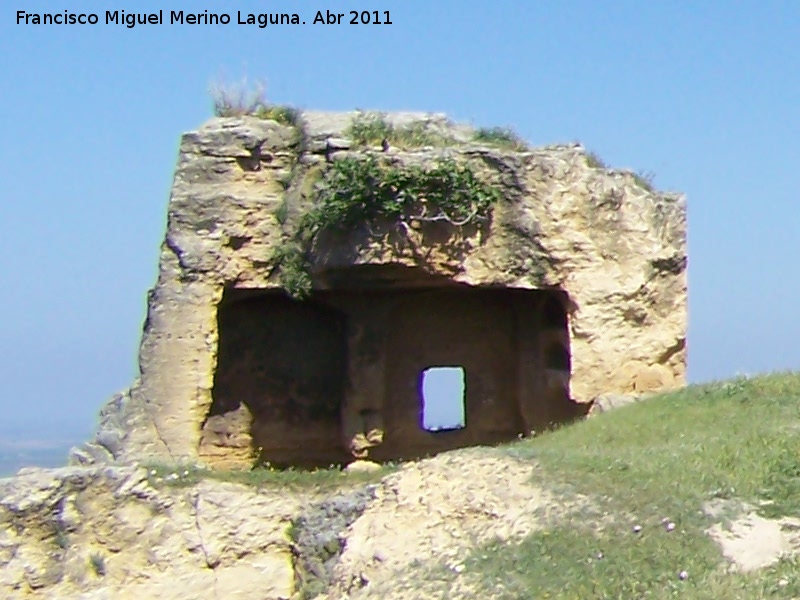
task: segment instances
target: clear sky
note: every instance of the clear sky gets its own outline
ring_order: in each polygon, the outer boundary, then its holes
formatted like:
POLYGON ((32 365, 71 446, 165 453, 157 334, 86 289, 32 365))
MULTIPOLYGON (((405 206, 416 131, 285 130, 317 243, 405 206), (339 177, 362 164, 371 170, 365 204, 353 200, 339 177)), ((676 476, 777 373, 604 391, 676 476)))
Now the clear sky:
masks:
POLYGON ((800 4, 794 1, 610 1, 326 0, 62 0, 33 0, 7 5, 0 15, 0 195, 4 219, 0 245, 0 434, 11 430, 88 435, 102 402, 133 379, 147 289, 153 285, 179 136, 210 117, 209 84, 217 78, 266 80, 269 100, 312 109, 436 110, 478 125, 509 125, 534 144, 580 141, 612 166, 654 172, 656 187, 685 192, 689 208, 690 300, 689 369, 692 382, 800 366, 798 302, 800 291, 798 181, 800 159, 800 4), (16 26, 16 9, 105 13, 109 9, 135 11, 175 10, 241 12, 296 11, 309 23, 304 26, 107 26, 16 26), (393 25, 310 25, 318 10, 390 10, 393 25))

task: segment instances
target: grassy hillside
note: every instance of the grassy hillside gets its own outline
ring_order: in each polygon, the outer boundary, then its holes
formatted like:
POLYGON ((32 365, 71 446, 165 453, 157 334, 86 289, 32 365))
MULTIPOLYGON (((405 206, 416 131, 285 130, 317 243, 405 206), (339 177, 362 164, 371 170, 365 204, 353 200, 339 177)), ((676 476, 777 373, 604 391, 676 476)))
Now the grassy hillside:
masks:
POLYGON ((735 527, 742 512, 755 511, 766 519, 798 518, 791 530, 776 534, 790 548, 800 552, 800 374, 780 374, 690 387, 607 413, 538 437, 493 448, 471 448, 367 473, 341 473, 337 468, 313 471, 258 469, 248 472, 213 472, 186 465, 147 465, 152 486, 190 488, 209 478, 302 494, 306 506, 292 518, 295 559, 310 565, 322 555, 331 571, 298 570, 298 597, 310 598, 329 584, 334 592, 353 587, 354 576, 361 583, 352 590, 353 598, 417 598, 568 599, 658 599, 717 600, 800 599, 800 559, 790 553, 777 562, 748 574, 735 570, 706 531, 712 526, 735 527), (374 502, 355 505, 351 498, 368 488, 377 490, 374 502), (364 526, 347 528, 334 507, 349 506, 347 516, 364 526), (710 515, 708 505, 722 503, 721 511, 710 515))
POLYGON ((800 598, 800 561, 790 558, 752 574, 732 573, 720 550, 705 533, 711 522, 701 508, 708 502, 720 498, 740 499, 753 505, 766 517, 800 516, 800 374, 776 375, 696 386, 612 412, 537 438, 507 446, 500 450, 541 464, 545 485, 563 488, 565 497, 575 493, 590 495, 593 507, 579 518, 557 523, 513 546, 499 545, 476 549, 465 562, 464 574, 485 598, 700 598, 715 599, 800 598))

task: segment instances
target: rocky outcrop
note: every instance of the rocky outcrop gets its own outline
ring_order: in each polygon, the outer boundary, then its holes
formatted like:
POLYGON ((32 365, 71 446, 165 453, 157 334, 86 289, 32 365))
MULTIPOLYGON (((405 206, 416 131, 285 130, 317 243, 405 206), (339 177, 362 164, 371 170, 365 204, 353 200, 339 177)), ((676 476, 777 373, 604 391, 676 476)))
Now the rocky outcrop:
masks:
POLYGON ((135 599, 142 598, 263 598, 273 600, 289 598, 295 587, 290 535, 291 522, 306 500, 301 494, 288 495, 278 490, 272 491, 208 480, 183 487, 176 485, 184 476, 182 470, 169 474, 171 485, 156 485, 157 478, 144 468, 73 467, 53 470, 29 470, 12 479, 0 480, 0 596, 11 600, 17 598, 135 599))
POLYGON ((261 488, 215 480, 191 468, 153 469, 122 467, 72 467, 50 470, 32 469, 12 479, 0 479, 0 598, 9 599, 121 600, 147 598, 215 600, 223 598, 262 599, 362 597, 408 598, 411 590, 424 595, 420 580, 414 577, 414 566, 457 568, 467 551, 490 541, 513 541, 552 524, 553 520, 580 510, 584 517, 590 509, 585 498, 553 493, 535 484, 536 465, 484 448, 472 448, 404 466, 400 471, 370 480, 343 474, 340 487, 320 487, 310 478, 289 488, 276 481, 261 488))
POLYGON ((498 541, 510 544, 575 513, 588 516, 593 510, 586 498, 578 495, 564 496, 536 484, 540 472, 534 463, 509 457, 485 448, 471 448, 456 452, 443 453, 432 459, 408 465, 398 474, 385 478, 374 494, 375 498, 344 534, 345 548, 333 571, 333 576, 326 598, 414 598, 437 597, 426 592, 420 573, 436 564, 459 572, 470 549, 498 541))
MULTIPOLYGON (((333 114, 306 112, 293 124, 248 117, 216 119, 183 136, 169 205, 167 230, 160 256, 158 280, 149 297, 139 356, 140 376, 129 390, 115 398, 104 410, 96 440, 75 452, 73 461, 86 465, 107 460, 134 461, 149 457, 246 465, 255 457, 247 427, 251 414, 212 413, 214 379, 219 349, 218 309, 226 290, 274 290, 281 287, 274 251, 285 246, 302 217, 314 204, 320 181, 334 162, 350 157, 376 156, 395 165, 428 166, 444 158, 472 166, 478 175, 502 192, 485 227, 432 229, 436 224, 404 223, 382 228, 357 228, 345 234, 318 240, 308 253, 314 289, 330 289, 332 275, 358 265, 405 267, 448 282, 476 288, 496 287, 529 290, 557 290, 568 298, 569 320, 567 339, 554 342, 568 344, 568 396, 577 403, 588 403, 601 394, 638 394, 670 389, 684 384, 686 355, 686 269, 685 204, 682 196, 657 192, 631 172, 604 168, 578 144, 537 148, 489 143, 469 127, 453 125, 441 114, 388 114, 382 119, 393 128, 410 127, 417 136, 407 143, 359 144, 350 128, 357 113, 333 114)), ((359 457, 384 440, 380 403, 365 405, 351 388, 352 403, 343 407, 342 421, 350 449, 359 457)), ((329 432, 308 427, 309 438, 328 444, 329 432)), ((371 376, 365 368, 348 374, 350 382, 371 376)), ((259 416, 264 437, 276 436, 259 416)), ((554 373, 553 386, 562 386, 560 375, 554 373)))

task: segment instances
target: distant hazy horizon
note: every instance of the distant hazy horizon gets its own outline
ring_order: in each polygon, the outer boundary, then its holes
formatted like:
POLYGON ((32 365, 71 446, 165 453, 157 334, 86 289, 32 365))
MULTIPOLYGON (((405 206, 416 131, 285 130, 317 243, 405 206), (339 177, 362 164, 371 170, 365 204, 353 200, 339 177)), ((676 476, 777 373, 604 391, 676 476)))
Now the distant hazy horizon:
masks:
POLYGON ((43 437, 36 437, 36 432, 21 431, 9 435, 0 431, 0 478, 6 477, 16 474, 19 469, 25 467, 57 467, 66 465, 70 448, 79 444, 84 441, 79 432, 49 438, 43 437))

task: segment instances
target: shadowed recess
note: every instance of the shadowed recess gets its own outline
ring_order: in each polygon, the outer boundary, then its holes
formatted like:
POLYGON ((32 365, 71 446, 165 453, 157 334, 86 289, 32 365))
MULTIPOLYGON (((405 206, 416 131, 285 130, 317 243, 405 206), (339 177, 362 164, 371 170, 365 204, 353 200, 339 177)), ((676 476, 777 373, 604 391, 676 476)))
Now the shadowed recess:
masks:
POLYGON ((210 412, 202 425, 199 454, 213 465, 267 463, 276 467, 314 467, 349 463, 356 457, 382 461, 416 458, 459 447, 500 443, 571 419, 580 413, 569 396, 570 359, 566 294, 557 290, 531 290, 468 286, 442 282, 414 269, 372 267, 327 275, 327 289, 314 291, 306 300, 294 300, 279 290, 227 289, 218 308, 219 345, 210 412))

